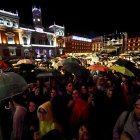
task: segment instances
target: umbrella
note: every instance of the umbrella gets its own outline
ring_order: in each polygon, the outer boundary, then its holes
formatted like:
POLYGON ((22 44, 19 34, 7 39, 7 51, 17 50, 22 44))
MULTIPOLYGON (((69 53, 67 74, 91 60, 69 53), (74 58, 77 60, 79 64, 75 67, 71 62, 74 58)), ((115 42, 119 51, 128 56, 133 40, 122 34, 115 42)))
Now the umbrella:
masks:
POLYGON ((6 68, 9 67, 9 64, 2 60, 0 60, 0 69, 6 68))
POLYGON ((74 73, 77 72, 80 66, 78 63, 65 63, 63 67, 65 68, 63 69, 70 73, 74 73))
POLYGON ((134 60, 132 61, 138 62, 136 61, 140 61, 140 57, 138 56, 131 58, 134 60))
POLYGON ((47 70, 49 71, 38 73, 36 77, 38 79, 44 80, 42 81, 48 80, 49 82, 50 83, 51 83, 51 79, 61 77, 62 75, 60 74, 62 73, 57 70, 47 70))
POLYGON ((91 77, 90 76, 90 71, 83 66, 79 66, 79 68, 77 72, 76 70, 76 75, 80 77, 87 78, 91 77))
POLYGON ((63 63, 59 61, 59 62, 56 63, 52 66, 56 69, 58 69, 59 66, 63 66, 63 63))
POLYGON ((21 71, 23 71, 30 72, 35 69, 35 65, 31 64, 25 64, 23 63, 19 65, 20 72, 21 71))
POLYGON ((115 64, 121 65, 122 66, 135 66, 135 64, 128 60, 119 58, 120 59, 116 60, 115 64))
POLYGON ((27 86, 27 83, 23 77, 16 73, 12 72, 1 72, 0 75, 0 100, 2 100, 18 94, 22 93, 26 90, 27 86))
POLYGON ((34 61, 30 59, 22 59, 18 61, 17 64, 34 64, 34 61))
POLYGON ((44 78, 53 77, 57 77, 61 76, 61 72, 60 72, 56 70, 49 70, 49 71, 38 73, 36 77, 39 78, 44 78))
POLYGON ((128 60, 119 58, 116 62, 113 63, 116 64, 120 66, 123 66, 130 70, 130 71, 134 73, 138 73, 138 71, 136 67, 135 68, 135 63, 132 62, 128 60))
POLYGON ((110 69, 115 70, 115 71, 120 73, 124 75, 130 76, 134 76, 134 75, 130 70, 123 66, 113 65, 115 66, 110 67, 110 69))
POLYGON ((81 63, 81 62, 78 58, 72 57, 70 57, 64 60, 64 65, 70 63, 82 64, 81 63))
POLYGON ((11 63, 10 65, 10 63, 3 60, 0 60, 0 69, 2 69, 4 71, 13 71, 13 67, 11 63))
POLYGON ((88 78, 90 75, 90 74, 89 70, 84 67, 79 65, 80 64, 74 63, 67 63, 69 64, 65 64, 64 67, 64 68, 67 72, 72 73, 77 76, 81 76, 79 77, 83 76, 88 78))
POLYGON ((96 70, 100 71, 105 72, 109 71, 109 68, 103 65, 92 65, 87 68, 92 71, 95 70, 96 70))

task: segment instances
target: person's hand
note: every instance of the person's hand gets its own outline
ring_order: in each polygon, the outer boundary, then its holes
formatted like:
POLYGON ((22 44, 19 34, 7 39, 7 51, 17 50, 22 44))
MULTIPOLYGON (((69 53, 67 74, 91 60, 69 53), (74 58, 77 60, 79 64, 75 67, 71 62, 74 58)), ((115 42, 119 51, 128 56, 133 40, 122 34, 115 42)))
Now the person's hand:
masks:
POLYGON ((74 105, 74 100, 70 100, 67 106, 68 108, 74 105))
POLYGON ((88 99, 88 103, 91 103, 93 100, 93 96, 89 96, 88 99))

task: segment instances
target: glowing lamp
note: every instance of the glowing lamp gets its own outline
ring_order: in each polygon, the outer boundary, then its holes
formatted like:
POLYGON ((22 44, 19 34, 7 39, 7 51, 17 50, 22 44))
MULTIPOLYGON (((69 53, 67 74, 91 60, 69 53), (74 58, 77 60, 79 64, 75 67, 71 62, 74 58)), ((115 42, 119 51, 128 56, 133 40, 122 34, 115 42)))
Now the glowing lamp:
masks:
POLYGON ((6 40, 4 38, 3 40, 3 44, 6 44, 6 40))
POLYGON ((19 45, 19 41, 16 41, 16 44, 19 45))

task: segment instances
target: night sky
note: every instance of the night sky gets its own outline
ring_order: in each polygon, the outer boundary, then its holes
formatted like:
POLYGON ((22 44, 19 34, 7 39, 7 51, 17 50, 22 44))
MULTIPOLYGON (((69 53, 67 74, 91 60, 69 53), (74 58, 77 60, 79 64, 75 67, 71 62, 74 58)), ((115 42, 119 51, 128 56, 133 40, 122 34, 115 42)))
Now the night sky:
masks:
POLYGON ((126 2, 119 0, 114 1, 110 2, 109 0, 102 1, 84 0, 83 1, 79 0, 49 0, 51 1, 45 0, 5 0, 0 2, 0 9, 5 9, 3 10, 14 12, 14 14, 17 9, 20 19, 20 23, 22 23, 32 25, 32 6, 35 5, 41 8, 42 12, 42 16, 43 24, 44 27, 48 27, 54 23, 60 25, 64 25, 66 30, 66 34, 71 33, 77 33, 85 35, 103 35, 118 32, 128 32, 129 37, 130 36, 140 36, 140 19, 139 21, 140 14, 140 10, 138 2, 133 1, 133 3, 126 2))

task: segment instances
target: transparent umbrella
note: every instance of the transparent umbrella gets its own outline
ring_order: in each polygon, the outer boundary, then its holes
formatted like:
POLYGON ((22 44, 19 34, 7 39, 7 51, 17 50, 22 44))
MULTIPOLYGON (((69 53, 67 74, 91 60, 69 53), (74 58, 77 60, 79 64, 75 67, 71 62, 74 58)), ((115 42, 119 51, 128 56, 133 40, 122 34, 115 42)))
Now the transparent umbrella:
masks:
POLYGON ((27 83, 24 79, 23 77, 16 73, 12 72, 2 72, 1 70, 0 75, 0 100, 6 99, 12 96, 23 93, 27 88, 27 83))

